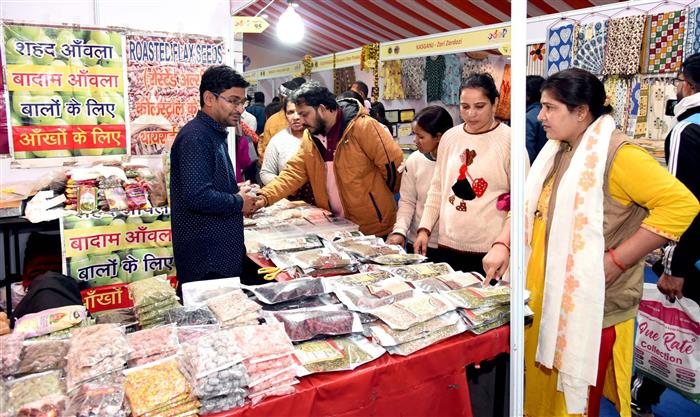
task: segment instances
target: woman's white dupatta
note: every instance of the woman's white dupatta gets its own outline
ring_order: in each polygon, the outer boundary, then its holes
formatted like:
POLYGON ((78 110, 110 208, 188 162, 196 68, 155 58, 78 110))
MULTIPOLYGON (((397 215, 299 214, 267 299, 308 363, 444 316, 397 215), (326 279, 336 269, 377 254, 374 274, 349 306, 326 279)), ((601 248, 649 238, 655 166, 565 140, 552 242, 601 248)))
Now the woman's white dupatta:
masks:
MULTIPOLYGON (((605 114, 593 122, 585 132, 559 185, 553 214, 548 220, 551 224, 547 246, 544 294, 536 361, 548 368, 555 368, 559 371, 558 389, 564 393, 568 412, 572 414, 584 413, 587 407, 589 386, 594 386, 596 382, 604 306, 605 284, 603 259, 605 251, 603 229, 604 176, 610 138, 615 128, 614 118, 605 114)), ((526 253, 529 262, 533 226, 539 198, 561 143, 550 140, 535 160, 526 182, 525 223, 526 231, 526 253)))

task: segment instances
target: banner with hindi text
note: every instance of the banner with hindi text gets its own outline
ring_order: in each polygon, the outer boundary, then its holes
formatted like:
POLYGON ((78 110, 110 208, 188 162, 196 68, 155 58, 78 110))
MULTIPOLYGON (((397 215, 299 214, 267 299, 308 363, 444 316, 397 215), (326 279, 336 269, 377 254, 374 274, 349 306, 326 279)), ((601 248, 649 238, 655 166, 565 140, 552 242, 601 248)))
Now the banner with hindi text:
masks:
POLYGON ((75 215, 61 219, 61 236, 63 248, 63 263, 64 273, 92 287, 125 283, 163 274, 170 276, 176 276, 172 247, 170 216, 170 209, 166 207, 140 211, 124 212, 97 213, 88 215, 75 215))
POLYGON ((165 35, 161 36, 129 34, 126 41, 127 70, 129 85, 129 110, 131 122, 131 150, 133 155, 156 155, 162 153, 169 138, 174 137, 179 129, 195 116, 200 107, 199 86, 202 73, 210 66, 223 64, 225 51, 222 39, 183 35, 165 35))
POLYGON ((122 50, 123 38, 119 32, 98 30, 82 30, 74 28, 12 24, 4 24, 4 50, 7 78, 10 145, 14 159, 56 158, 126 154, 128 141, 124 111, 124 71, 122 50))

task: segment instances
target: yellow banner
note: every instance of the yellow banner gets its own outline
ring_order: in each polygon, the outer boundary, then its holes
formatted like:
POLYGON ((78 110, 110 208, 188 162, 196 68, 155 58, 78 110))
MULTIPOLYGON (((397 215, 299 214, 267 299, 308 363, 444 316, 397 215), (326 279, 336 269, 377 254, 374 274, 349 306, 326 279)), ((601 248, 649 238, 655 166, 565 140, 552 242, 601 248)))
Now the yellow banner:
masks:
POLYGON ((420 39, 381 45, 380 50, 382 61, 392 60, 412 57, 438 55, 457 52, 474 50, 497 49, 504 45, 510 43, 510 26, 503 26, 489 29, 477 30, 434 37, 428 37, 420 39))
POLYGON ((64 240, 66 257, 83 256, 89 254, 107 254, 127 248, 146 248, 171 246, 171 229, 169 221, 155 221, 151 223, 137 224, 117 224, 113 223, 107 226, 98 226, 83 228, 64 229, 64 240))
POLYGON ((252 78, 256 79, 256 81, 266 79, 295 76, 301 73, 303 69, 301 62, 296 62, 278 66, 264 68, 259 70, 255 70, 245 74, 252 74, 252 78))
POLYGON ((233 24, 234 32, 243 33, 261 33, 269 27, 269 23, 263 18, 258 16, 253 17, 251 16, 233 16, 233 24))
MULTIPOLYGON (((357 50, 349 52, 336 54, 336 68, 341 68, 360 65, 361 54, 361 50, 357 50)), ((314 66, 312 72, 315 72, 333 69, 333 55, 313 59, 314 66)))
POLYGON ((28 65, 17 65, 9 64, 7 68, 7 85, 9 91, 22 91, 45 92, 50 93, 56 91, 86 92, 91 90, 110 91, 123 91, 122 67, 101 67, 97 66, 89 67, 64 66, 28 65))

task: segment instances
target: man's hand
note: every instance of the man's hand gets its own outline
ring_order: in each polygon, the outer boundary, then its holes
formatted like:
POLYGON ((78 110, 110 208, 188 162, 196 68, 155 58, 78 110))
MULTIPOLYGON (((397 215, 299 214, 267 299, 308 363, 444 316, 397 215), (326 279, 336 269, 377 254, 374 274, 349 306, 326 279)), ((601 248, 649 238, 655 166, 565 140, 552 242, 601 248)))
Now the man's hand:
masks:
POLYGON ((265 199, 261 196, 258 196, 256 202, 255 200, 254 208, 253 212, 255 212, 262 208, 264 208, 266 205, 265 199))
POLYGON ((405 239, 403 235, 396 233, 392 233, 387 237, 386 242, 387 244, 392 245, 398 245, 403 247, 405 243, 405 239))
POLYGON ((666 295, 669 300, 672 301, 676 298, 680 299, 683 298, 682 289, 684 282, 684 278, 680 277, 671 276, 664 273, 660 278, 657 283, 657 287, 662 293, 666 295))
POLYGON ((240 192, 239 194, 243 200, 243 204, 242 211, 245 216, 249 216, 253 214, 257 210, 256 206, 257 200, 258 202, 258 197, 252 196, 244 192, 240 192))

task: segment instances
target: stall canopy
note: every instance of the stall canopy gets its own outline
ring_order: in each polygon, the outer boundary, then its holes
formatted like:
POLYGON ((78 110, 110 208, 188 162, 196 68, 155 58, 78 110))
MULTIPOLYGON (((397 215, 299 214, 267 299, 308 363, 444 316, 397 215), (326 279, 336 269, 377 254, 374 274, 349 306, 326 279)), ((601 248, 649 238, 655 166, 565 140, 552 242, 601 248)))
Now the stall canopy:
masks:
MULTIPOLYGON (((298 47, 283 47, 276 38, 275 31, 269 30, 259 34, 246 34, 245 41, 273 51, 277 49, 296 54, 301 58, 305 54, 316 56, 352 49, 374 42, 384 42, 506 22, 510 20, 510 1, 497 0, 300 0, 294 0, 298 4, 297 11, 307 24, 305 37, 298 47)), ((528 0, 528 17, 533 17, 608 4, 617 2, 613 0, 528 0)), ((285 0, 254 0, 236 14, 240 16, 254 16, 264 8, 263 14, 273 26, 287 6, 285 0)))

